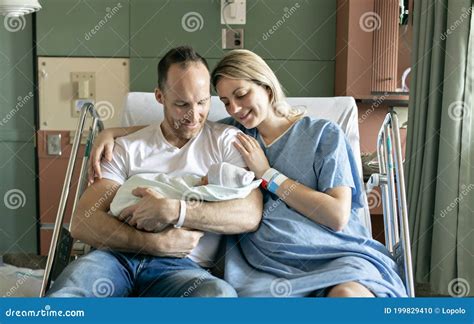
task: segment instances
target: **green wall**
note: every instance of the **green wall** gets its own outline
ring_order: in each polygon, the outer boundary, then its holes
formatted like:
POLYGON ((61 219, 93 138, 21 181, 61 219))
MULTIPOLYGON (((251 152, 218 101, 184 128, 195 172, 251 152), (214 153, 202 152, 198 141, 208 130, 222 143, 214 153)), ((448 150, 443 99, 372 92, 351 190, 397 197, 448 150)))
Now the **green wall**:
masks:
POLYGON ((35 253, 37 248, 37 232, 36 219, 37 215, 35 178, 36 180, 34 137, 35 139, 34 105, 33 51, 32 28, 32 16, 14 21, 7 21, 3 16, 0 28, 0 187, 0 254, 11 252, 24 252, 35 253))
MULTIPOLYGON (((220 0, 137 0, 121 1, 99 0, 92 1, 62 0, 42 0, 43 8, 37 15, 38 56, 74 56, 131 57, 130 86, 132 91, 152 91, 156 83, 156 63, 170 48, 184 44, 190 44, 208 59, 212 68, 225 51, 221 47, 220 0), (183 17, 192 13, 201 20, 196 22, 200 28, 192 32, 192 25, 183 24, 183 17)), ((244 26, 234 25, 233 28, 244 28, 244 38, 245 48, 252 50, 262 56, 274 70, 285 88, 289 96, 334 96, 335 45, 336 29, 336 0, 247 0, 247 22, 244 26), (272 28, 272 35, 268 32, 272 28)))
POLYGON ((91 0, 87 1, 67 0, 41 0, 43 8, 37 14, 37 52, 39 56, 76 56, 89 57, 93 56, 100 57, 129 57, 129 2, 125 0, 91 0))

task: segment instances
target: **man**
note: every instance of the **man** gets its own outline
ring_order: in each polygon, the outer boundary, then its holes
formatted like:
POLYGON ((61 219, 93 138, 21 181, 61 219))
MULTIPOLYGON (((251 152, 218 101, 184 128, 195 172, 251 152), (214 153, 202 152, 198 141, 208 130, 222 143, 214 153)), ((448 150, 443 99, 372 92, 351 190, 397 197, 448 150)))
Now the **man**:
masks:
POLYGON ((190 47, 179 47, 169 51, 160 61, 158 67, 158 87, 155 92, 156 99, 164 106, 164 121, 159 125, 152 125, 128 136, 116 140, 112 161, 102 162, 102 178, 89 187, 82 196, 71 224, 71 235, 97 249, 70 264, 54 283, 48 293, 50 297, 86 296, 236 296, 235 290, 224 281, 211 275, 206 269, 215 261, 220 235, 254 231, 258 227, 262 213, 262 199, 259 189, 254 190, 247 198, 232 201, 192 204, 187 208, 185 202, 162 197, 151 189, 137 188, 133 193, 141 198, 139 203, 124 210, 118 220, 107 213, 111 202, 120 185, 133 174, 156 172, 178 176, 187 173, 205 175, 212 163, 226 162, 239 166, 245 166, 243 159, 232 144, 238 131, 232 127, 207 121, 210 104, 210 76, 206 61, 190 47))

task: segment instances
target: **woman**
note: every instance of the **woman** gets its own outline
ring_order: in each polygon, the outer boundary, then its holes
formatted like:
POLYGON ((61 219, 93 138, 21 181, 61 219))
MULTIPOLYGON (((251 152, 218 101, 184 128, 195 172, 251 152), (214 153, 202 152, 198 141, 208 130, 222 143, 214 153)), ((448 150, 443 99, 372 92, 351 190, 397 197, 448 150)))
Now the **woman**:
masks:
MULTIPOLYGON (((260 56, 246 50, 235 50, 230 52, 218 63, 211 76, 211 81, 231 117, 226 122, 234 125, 243 131, 234 144, 258 179, 263 179, 264 195, 264 212, 261 224, 257 231, 229 239, 226 257, 225 280, 235 287, 240 296, 302 296, 363 297, 406 296, 405 288, 397 272, 397 267, 384 246, 372 239, 357 215, 357 209, 362 207, 362 187, 353 155, 341 129, 329 121, 309 118, 288 106, 281 86, 273 72, 260 56)), ((106 143, 111 147, 112 140, 109 134, 107 139, 100 137, 99 147, 106 143)), ((101 148, 95 153, 95 157, 103 153, 101 148)))

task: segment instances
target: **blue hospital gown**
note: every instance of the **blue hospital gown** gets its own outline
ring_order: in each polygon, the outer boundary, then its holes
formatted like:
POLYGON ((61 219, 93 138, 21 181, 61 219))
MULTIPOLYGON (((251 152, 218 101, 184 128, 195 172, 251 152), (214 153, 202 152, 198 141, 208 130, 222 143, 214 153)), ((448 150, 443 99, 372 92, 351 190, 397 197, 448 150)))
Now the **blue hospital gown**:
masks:
POLYGON ((398 273, 398 267, 384 246, 371 238, 369 233, 358 216, 357 209, 362 207, 362 186, 353 154, 342 130, 335 124, 327 120, 304 117, 295 123, 287 132, 268 147, 263 144, 257 129, 246 129, 229 117, 223 122, 239 128, 247 134, 257 139, 264 151, 271 166, 297 182, 321 192, 340 186, 347 186, 352 188, 352 204, 349 222, 343 230, 337 232, 323 225, 314 222, 287 205, 271 192, 264 191, 264 210, 261 224, 257 232, 228 237, 226 256, 225 279, 235 288, 240 296, 308 296, 324 289, 344 282, 355 281, 361 283, 378 297, 393 297, 406 296, 406 291, 398 273))

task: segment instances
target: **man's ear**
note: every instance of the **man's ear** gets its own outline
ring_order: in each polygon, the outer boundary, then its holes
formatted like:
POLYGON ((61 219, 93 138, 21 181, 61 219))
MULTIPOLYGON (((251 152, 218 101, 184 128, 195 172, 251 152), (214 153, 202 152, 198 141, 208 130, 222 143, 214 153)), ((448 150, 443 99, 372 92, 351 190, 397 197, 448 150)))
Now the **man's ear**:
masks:
POLYGON ((158 102, 163 105, 163 93, 159 88, 155 88, 155 97, 158 102))

